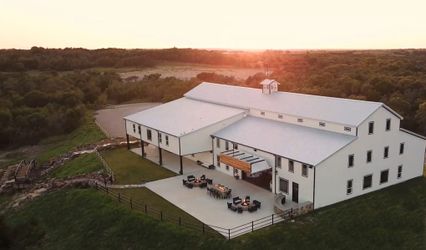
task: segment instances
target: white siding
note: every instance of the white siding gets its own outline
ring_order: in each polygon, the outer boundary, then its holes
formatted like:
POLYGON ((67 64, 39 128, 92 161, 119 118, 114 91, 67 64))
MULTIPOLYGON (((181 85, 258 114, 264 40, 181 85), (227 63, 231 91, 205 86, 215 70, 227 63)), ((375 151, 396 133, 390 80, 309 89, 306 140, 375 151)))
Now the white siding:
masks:
POLYGON ((349 135, 356 135, 356 127, 352 126, 339 124, 325 121, 318 120, 302 117, 293 116, 285 114, 282 114, 274 112, 260 110, 254 109, 250 109, 250 115, 257 117, 278 121, 294 124, 302 126, 320 129, 349 135), (320 122, 325 122, 325 127, 319 125, 320 122), (346 131, 344 127, 349 127, 352 131, 346 131), (298 122, 298 118, 303 119, 303 122, 298 122))
POLYGON ((358 131, 359 138, 320 164, 316 168, 315 199, 315 208, 322 207, 367 193, 420 176, 422 175, 425 141, 421 139, 407 134, 399 130, 399 120, 387 110, 381 107, 359 126, 358 131), (373 174, 372 183, 372 187, 363 190, 363 177, 370 174, 373 174), (380 184, 380 172, 389 168, 389 175, 387 183, 380 184), (351 179, 353 180, 352 194, 346 195, 346 182, 351 179), (354 166, 348 169, 348 155, 354 154, 354 166), (385 131, 386 119, 392 118, 392 125, 390 131, 385 131), (374 120, 374 134, 368 134, 368 123, 374 120), (405 142, 405 151, 403 155, 399 155, 399 146, 401 142, 405 142), (399 165, 403 165, 402 178, 397 179, 397 170, 399 165), (372 162, 367 164, 366 159, 368 150, 372 150, 372 162), (385 159, 383 153, 386 146, 389 146, 389 157, 385 159))
POLYGON ((191 133, 181 137, 181 154, 184 155, 208 151, 212 150, 212 144, 211 135, 216 132, 243 118, 245 114, 240 114, 222 121, 191 133))

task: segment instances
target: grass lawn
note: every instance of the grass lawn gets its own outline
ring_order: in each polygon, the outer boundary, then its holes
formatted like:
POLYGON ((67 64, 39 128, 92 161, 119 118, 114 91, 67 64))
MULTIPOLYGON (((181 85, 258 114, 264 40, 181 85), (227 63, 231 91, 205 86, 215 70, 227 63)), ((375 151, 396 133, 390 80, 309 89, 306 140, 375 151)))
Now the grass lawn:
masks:
POLYGON ((289 222, 276 225, 236 239, 237 242, 242 242, 254 248, 273 249, 391 249, 426 249, 426 233, 425 229, 426 215, 426 178, 418 178, 408 182, 328 207, 318 210, 314 214, 298 219, 293 223, 289 222))
POLYGON ((171 177, 176 175, 176 174, 166 169, 155 164, 148 160, 142 158, 136 154, 131 152, 124 148, 116 149, 102 152, 102 155, 114 173, 115 179, 116 179, 115 184, 136 184, 141 183, 144 181, 151 181, 171 177))
MULTIPOLYGON (((11 235, 14 249, 21 249, 28 246, 39 249, 156 249, 425 249, 426 245, 425 223, 426 213, 426 178, 418 178, 408 182, 328 207, 321 209, 310 215, 295 219, 295 221, 282 223, 239 237, 230 241, 208 235, 204 236, 198 233, 169 223, 159 222, 129 209, 127 205, 121 204, 98 191, 92 190, 70 189, 54 192, 27 204, 22 209, 12 211, 4 216, 9 232, 19 232, 11 235)), ((134 197, 157 202, 158 206, 170 207, 166 201, 144 190, 134 193, 134 197)))
POLYGON ((75 130, 68 134, 64 135, 50 137, 40 142, 39 145, 43 147, 43 151, 38 155, 37 160, 41 163, 46 162, 53 157, 58 156, 71 150, 78 146, 87 144, 94 143, 103 139, 106 137, 103 132, 99 129, 94 120, 92 112, 88 112, 85 119, 86 120, 84 124, 75 130))
POLYGON ((116 189, 114 192, 123 194, 127 197, 131 197, 134 200, 144 205, 146 204, 148 208, 148 213, 150 209, 153 209, 159 211, 160 209, 163 213, 163 217, 167 220, 171 220, 176 221, 180 216, 183 222, 185 222, 201 226, 201 222, 163 198, 150 190, 146 188, 137 188, 135 189, 119 189, 121 190, 116 189))
POLYGON ((197 248, 218 249, 226 244, 226 241, 216 237, 212 238, 168 223, 161 223, 142 214, 133 212, 96 190, 72 189, 65 189, 47 195, 27 204, 20 210, 10 212, 4 219, 8 228, 8 236, 12 238, 11 249, 22 249, 26 248, 35 249, 188 249, 197 248))
POLYGON ((51 174, 52 177, 61 178, 74 176, 84 174, 91 173, 103 169, 103 165, 95 153, 91 153, 89 154, 85 154, 78 157, 66 163, 62 166, 54 170, 51 174))

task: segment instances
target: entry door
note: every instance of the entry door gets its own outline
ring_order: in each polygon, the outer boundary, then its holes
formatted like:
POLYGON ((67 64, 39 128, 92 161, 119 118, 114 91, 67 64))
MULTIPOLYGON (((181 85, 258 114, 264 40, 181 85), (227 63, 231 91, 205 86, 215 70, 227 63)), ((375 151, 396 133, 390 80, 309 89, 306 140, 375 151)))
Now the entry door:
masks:
POLYGON ((298 201, 299 187, 298 183, 292 182, 292 201, 298 203, 298 201))

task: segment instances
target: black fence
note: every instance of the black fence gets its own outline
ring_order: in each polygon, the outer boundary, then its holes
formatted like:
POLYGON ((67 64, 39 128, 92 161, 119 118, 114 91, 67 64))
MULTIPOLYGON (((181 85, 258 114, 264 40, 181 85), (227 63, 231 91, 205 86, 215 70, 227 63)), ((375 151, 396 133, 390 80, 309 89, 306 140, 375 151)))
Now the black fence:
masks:
POLYGON ((210 234, 214 235, 219 236, 218 232, 210 227, 209 225, 205 224, 194 219, 194 221, 189 221, 186 219, 179 216, 167 214, 167 213, 161 210, 139 200, 132 199, 132 197, 130 197, 117 191, 116 189, 112 189, 95 183, 95 188, 105 193, 120 203, 127 205, 130 209, 139 211, 153 218, 163 222, 168 222, 180 226, 193 230, 197 231, 203 234, 210 234))
POLYGON ((116 191, 116 189, 111 189, 107 187, 96 184, 95 187, 96 189, 104 192, 115 199, 119 202, 128 205, 131 209, 139 211, 151 217, 160 221, 168 222, 180 226, 206 234, 211 234, 216 236, 221 235, 227 239, 231 239, 253 231, 279 223, 302 214, 299 209, 290 209, 261 218, 232 228, 225 228, 212 225, 208 225, 198 221, 188 221, 181 217, 167 214, 160 209, 154 207, 142 202, 133 199, 116 191))

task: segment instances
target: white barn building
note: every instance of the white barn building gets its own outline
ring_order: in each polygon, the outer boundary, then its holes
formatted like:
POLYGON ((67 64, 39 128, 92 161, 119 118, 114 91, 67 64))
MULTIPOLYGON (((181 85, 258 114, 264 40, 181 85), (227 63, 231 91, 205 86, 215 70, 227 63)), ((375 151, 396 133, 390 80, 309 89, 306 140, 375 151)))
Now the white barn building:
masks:
POLYGON ((159 148, 160 166, 162 162, 161 152, 165 150, 180 157, 180 174, 186 170, 182 163, 182 157, 203 152, 210 153, 208 165, 214 166, 216 170, 236 177, 236 181, 247 181, 281 195, 294 202, 312 202, 315 209, 329 205, 418 177, 423 175, 424 158, 426 142, 425 137, 400 128, 401 116, 383 103, 283 92, 278 91, 278 82, 266 79, 261 83, 262 89, 226 85, 204 82, 188 92, 180 99, 125 117, 125 122, 127 137, 131 136, 141 140, 142 155, 144 155, 144 142, 154 145, 159 148))

